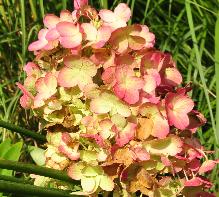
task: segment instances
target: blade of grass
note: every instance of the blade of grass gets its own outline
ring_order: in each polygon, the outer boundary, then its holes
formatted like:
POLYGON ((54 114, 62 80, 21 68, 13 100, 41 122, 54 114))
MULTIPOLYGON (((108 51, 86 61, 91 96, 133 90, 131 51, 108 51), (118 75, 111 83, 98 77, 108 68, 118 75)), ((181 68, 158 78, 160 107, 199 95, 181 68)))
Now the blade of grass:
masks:
POLYGON ((108 0, 100 0, 101 7, 105 9, 108 9, 108 0))
POLYGON ((67 0, 62 0, 62 8, 65 10, 67 6, 67 0))
POLYGON ((19 133, 23 135, 28 136, 34 139, 44 142, 46 142, 46 137, 42 135, 37 133, 21 127, 15 125, 4 121, 2 120, 0 120, 0 127, 2 127, 15 132, 19 133))
POLYGON ((219 142, 219 135, 217 134, 214 117, 210 101, 209 95, 207 91, 207 85, 206 85, 204 73, 202 67, 200 53, 198 47, 197 40, 194 28, 192 13, 191 9, 190 2, 186 0, 185 3, 187 15, 189 25, 191 33, 193 43, 195 51, 196 58, 197 64, 197 66, 201 80, 202 84, 204 88, 204 92, 206 99, 209 110, 210 115, 211 119, 212 126, 214 131, 215 138, 217 145, 219 142))
POLYGON ((215 67, 216 83, 216 118, 215 116, 216 122, 216 133, 219 140, 219 12, 218 10, 217 22, 216 20, 215 31, 215 67))
POLYGON ((73 197, 73 195, 70 195, 68 191, 67 193, 65 190, 52 189, 39 187, 37 186, 29 185, 18 183, 6 181, 0 180, 0 191, 10 193, 21 194, 25 194, 33 196, 56 197, 73 197))
POLYGON ((146 7, 145 5, 144 17, 142 21, 142 24, 145 24, 146 16, 147 18, 148 9, 150 4, 150 0, 147 0, 146 7))
POLYGON ((25 2, 24 0, 20 0, 21 14, 21 22, 22 38, 22 62, 23 60, 22 64, 24 65, 26 57, 26 30, 25 15, 25 2))
MULTIPOLYGON (((133 17, 134 8, 135 4, 135 0, 132 0, 131 3, 131 13, 133 17)), ((130 26, 132 23, 132 16, 128 23, 130 26)))
POLYGON ((40 8, 40 10, 42 18, 44 17, 45 13, 44 9, 44 5, 43 0, 39 0, 40 8))
POLYGON ((36 6, 36 2, 33 0, 29 0, 29 2, 32 14, 34 22, 35 21, 37 21, 37 17, 36 6))

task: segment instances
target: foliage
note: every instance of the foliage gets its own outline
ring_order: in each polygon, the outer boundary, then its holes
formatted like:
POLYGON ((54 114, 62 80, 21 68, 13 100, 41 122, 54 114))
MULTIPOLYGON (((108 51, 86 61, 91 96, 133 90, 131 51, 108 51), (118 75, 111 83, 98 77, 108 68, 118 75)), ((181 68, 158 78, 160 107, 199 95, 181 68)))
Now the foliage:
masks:
MULTIPOLYGON (((0 159, 5 159, 14 161, 18 161, 21 154, 21 151, 23 144, 22 142, 19 142, 15 144, 11 144, 11 140, 9 139, 6 140, 0 144, 0 159)), ((12 176, 12 172, 11 170, 1 169, 0 170, 0 175, 12 176)), ((2 192, 1 194, 0 192, 0 196, 3 196, 2 192)))

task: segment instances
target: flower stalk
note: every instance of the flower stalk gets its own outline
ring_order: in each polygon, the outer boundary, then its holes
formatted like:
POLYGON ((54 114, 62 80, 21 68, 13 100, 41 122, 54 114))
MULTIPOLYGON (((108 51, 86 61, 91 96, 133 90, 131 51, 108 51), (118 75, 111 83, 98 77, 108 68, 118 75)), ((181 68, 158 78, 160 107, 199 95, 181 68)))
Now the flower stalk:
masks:
POLYGON ((37 186, 29 185, 18 183, 8 181, 0 180, 0 191, 8 193, 17 193, 27 195, 39 196, 44 197, 42 196, 51 197, 69 197, 74 195, 71 195, 67 192, 63 190, 51 189, 39 187, 37 186))
POLYGON ((0 180, 4 181, 8 181, 18 183, 28 184, 32 184, 32 182, 28 180, 26 180, 22 178, 18 178, 11 176, 1 175, 0 173, 0 180))
POLYGON ((0 120, 0 127, 2 127, 17 133, 30 137, 38 141, 45 142, 46 142, 46 137, 42 135, 37 133, 21 127, 15 125, 11 123, 6 122, 2 120, 0 120))
POLYGON ((44 167, 38 166, 31 164, 26 164, 21 162, 17 162, 6 160, 0 159, 0 168, 11 170, 13 170, 26 173, 31 173, 39 175, 56 179, 74 184, 78 182, 73 180, 66 174, 68 173, 61 171, 44 167))

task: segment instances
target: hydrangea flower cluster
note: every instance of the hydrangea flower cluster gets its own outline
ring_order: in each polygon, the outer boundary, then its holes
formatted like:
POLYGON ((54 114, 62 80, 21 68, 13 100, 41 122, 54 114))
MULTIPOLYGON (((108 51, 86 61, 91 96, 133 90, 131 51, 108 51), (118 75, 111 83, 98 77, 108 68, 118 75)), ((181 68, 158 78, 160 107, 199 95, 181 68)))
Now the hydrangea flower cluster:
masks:
POLYGON ((50 14, 46 15, 43 20, 45 28, 41 29, 38 34, 38 40, 29 45, 29 51, 34 51, 35 57, 34 62, 28 62, 24 69, 27 75, 24 84, 16 83, 23 93, 20 102, 25 109, 31 109, 41 120, 42 124, 47 131, 46 166, 65 171, 72 179, 81 181, 82 190, 74 194, 94 196, 101 192, 109 193, 112 191, 117 196, 128 196, 138 192, 150 197, 165 196, 215 196, 205 191, 212 186, 211 182, 201 175, 212 170, 218 161, 209 160, 204 149, 198 140, 193 135, 199 126, 203 125, 206 121, 202 114, 194 109, 194 102, 186 93, 191 90, 189 85, 181 87, 182 77, 175 63, 170 54, 162 52, 154 48, 155 37, 146 25, 133 24, 127 27, 127 23, 131 16, 131 10, 126 4, 121 3, 112 11, 103 9, 98 12, 93 8, 89 6, 87 0, 75 1, 75 9, 72 13, 66 10, 61 11, 60 17, 50 14))

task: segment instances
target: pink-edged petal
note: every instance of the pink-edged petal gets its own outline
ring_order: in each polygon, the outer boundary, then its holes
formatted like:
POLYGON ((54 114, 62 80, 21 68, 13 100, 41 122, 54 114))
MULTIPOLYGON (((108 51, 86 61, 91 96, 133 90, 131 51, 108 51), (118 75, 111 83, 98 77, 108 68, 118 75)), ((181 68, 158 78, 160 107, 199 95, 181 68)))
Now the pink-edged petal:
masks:
POLYGON ((57 30, 55 29, 57 28, 53 28, 49 30, 45 37, 46 39, 46 40, 50 41, 58 39, 60 35, 59 34, 57 30))
POLYGON ((60 86, 65 87, 73 87, 77 85, 78 85, 80 89, 83 89, 85 85, 92 84, 92 77, 95 76, 95 75, 97 71, 96 65, 88 59, 86 58, 81 58, 78 56, 69 56, 65 58, 64 59, 64 63, 66 66, 61 69, 58 75, 58 82, 60 86))
POLYGON ((74 161, 79 159, 80 157, 80 153, 75 150, 74 150, 71 148, 65 145, 60 145, 58 148, 59 151, 63 154, 67 156, 70 160, 74 161))
POLYGON ((38 93, 34 98, 34 103, 33 108, 39 108, 45 105, 44 98, 44 96, 43 95, 38 93))
POLYGON ((102 9, 101 11, 100 9, 99 15, 101 19, 105 22, 110 23, 114 22, 116 20, 116 16, 112 11, 104 9, 102 9))
POLYGON ((184 186, 189 187, 201 186, 202 185, 202 181, 197 177, 195 177, 191 179, 184 182, 184 186))
POLYGON ((41 98, 43 99, 47 99, 49 98, 56 93, 57 81, 56 77, 51 73, 47 73, 45 77, 40 78, 37 80, 35 86, 36 84, 36 89, 40 95, 41 98))
MULTIPOLYGON (((169 133, 169 125, 167 119, 162 115, 158 105, 147 103, 149 104, 145 104, 139 109, 140 114, 144 117, 145 117, 140 123, 142 128, 144 128, 145 132, 146 133, 147 133, 146 137, 148 137, 150 135, 157 137, 161 139, 165 138, 169 133), (150 122, 150 127, 149 125, 150 122)), ((138 132, 142 132, 141 130, 138 132)), ((141 135, 143 135, 142 133, 141 135)))
POLYGON ((182 76, 179 71, 175 68, 166 68, 165 70, 164 81, 167 85, 176 86, 182 83, 182 76))
POLYGON ((149 32, 149 30, 147 26, 145 25, 141 25, 142 30, 140 34, 138 35, 144 38, 145 40, 145 45, 143 45, 147 48, 152 48, 154 46, 155 42, 155 35, 153 33, 149 32))
POLYGON ((208 160, 204 162, 203 162, 200 168, 199 167, 199 172, 200 174, 213 170, 214 166, 215 168, 216 162, 213 160, 208 160))
POLYGON ((31 51, 35 51, 43 49, 48 43, 48 42, 45 38, 46 34, 48 33, 48 29, 41 29, 38 34, 38 39, 40 39, 32 43, 28 46, 28 50, 31 51))
POLYGON ((81 134, 81 136, 86 138, 95 140, 95 141, 99 146, 103 148, 107 146, 106 145, 103 138, 101 138, 103 137, 97 134, 81 134))
POLYGON ((58 40, 52 40, 54 41, 49 41, 47 45, 43 47, 43 50, 51 50, 58 46, 59 43, 58 40))
POLYGON ((116 144, 120 147, 121 147, 128 143, 130 140, 134 139, 135 134, 137 126, 136 124, 132 123, 128 123, 126 127, 120 131, 118 131, 116 138, 116 144))
POLYGON ((104 46, 106 42, 110 39, 111 33, 111 28, 106 26, 103 26, 99 28, 97 33, 96 42, 91 46, 94 48, 100 48, 104 46))
POLYGON ((26 95, 32 99, 34 99, 33 95, 27 91, 25 87, 21 84, 17 82, 16 84, 20 90, 21 90, 24 95, 26 95))
POLYGON ((39 68, 36 64, 32 62, 29 62, 24 66, 23 70, 26 72, 27 76, 36 75, 40 73, 40 69, 39 68))
POLYGON ((32 94, 27 91, 25 87, 21 84, 20 83, 16 83, 16 84, 21 91, 22 91, 23 95, 20 99, 20 103, 22 107, 26 109, 30 109, 32 107, 33 101, 34 98, 32 94))
POLYGON ((166 106, 167 114, 170 125, 174 125, 177 128, 183 130, 189 125, 189 120, 188 113, 192 110, 194 106, 194 102, 187 96, 183 93, 168 93, 166 97, 166 106))
POLYGON ((139 90, 143 87, 144 83, 142 79, 134 76, 134 74, 132 70, 127 67, 129 66, 122 66, 116 70, 116 81, 117 81, 114 87, 113 88, 116 95, 121 99, 125 101, 130 104, 134 104, 138 102, 139 100, 139 90))
POLYGON ((144 81, 145 83, 143 89, 146 93, 151 94, 151 93, 153 94, 157 86, 160 85, 161 79, 159 74, 157 70, 153 69, 151 69, 150 72, 149 71, 147 75, 144 75, 144 81))
POLYGON ((79 32, 79 25, 69 22, 63 21, 64 22, 59 22, 56 26, 57 31, 59 32, 60 36, 64 37, 68 37, 77 35, 79 32))
POLYGON ((72 13, 70 11, 66 10, 62 10, 60 14, 60 20, 62 21, 73 22, 72 13))
POLYGON ((86 40, 91 41, 96 41, 97 37, 97 29, 90 23, 82 23, 82 24, 81 26, 86 36, 86 40))
POLYGON ((33 100, 29 97, 27 95, 23 95, 20 99, 20 103, 21 105, 24 109, 30 109, 33 103, 33 100))
POLYGON ((44 25, 49 29, 51 29, 56 27, 56 24, 60 22, 60 18, 53 14, 48 14, 44 17, 43 21, 44 25))
POLYGON ((74 0, 74 9, 77 10, 85 6, 86 5, 88 5, 88 0, 74 0))
POLYGON ((39 40, 34 42, 33 42, 28 46, 28 50, 31 51, 35 51, 40 50, 45 47, 48 43, 48 41, 46 40, 39 40))
POLYGON ((77 34, 75 36, 65 37, 60 37, 59 40, 61 45, 65 48, 74 48, 80 46, 80 45, 82 41, 82 37, 81 33, 77 34))
POLYGON ((140 147, 135 147, 130 150, 132 150, 134 154, 135 160, 144 161, 146 161, 150 159, 150 155, 144 148, 140 147))
POLYGON ((126 22, 130 19, 131 15, 131 11, 127 4, 123 3, 121 3, 115 8, 114 12, 117 16, 125 22, 126 22))

